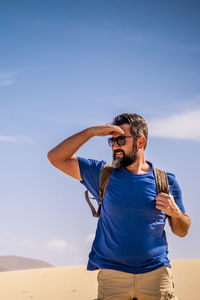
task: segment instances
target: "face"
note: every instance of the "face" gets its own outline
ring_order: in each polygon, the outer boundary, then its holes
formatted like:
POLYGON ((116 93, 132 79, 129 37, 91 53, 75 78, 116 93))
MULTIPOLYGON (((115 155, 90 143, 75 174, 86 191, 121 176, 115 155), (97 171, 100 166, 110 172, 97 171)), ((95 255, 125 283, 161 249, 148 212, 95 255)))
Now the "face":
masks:
MULTIPOLYGON (((126 138, 126 142, 125 145, 121 146, 120 146, 115 142, 113 148, 112 146, 113 155, 113 159, 112 166, 115 168, 125 168, 134 163, 137 159, 138 158, 137 143, 136 139, 132 138, 126 138)), ((131 132, 130 131, 130 125, 126 124, 122 124, 124 125, 120 125, 120 127, 124 132, 123 136, 132 136, 131 132)), ((116 134, 112 136, 115 137, 120 136, 116 134)))

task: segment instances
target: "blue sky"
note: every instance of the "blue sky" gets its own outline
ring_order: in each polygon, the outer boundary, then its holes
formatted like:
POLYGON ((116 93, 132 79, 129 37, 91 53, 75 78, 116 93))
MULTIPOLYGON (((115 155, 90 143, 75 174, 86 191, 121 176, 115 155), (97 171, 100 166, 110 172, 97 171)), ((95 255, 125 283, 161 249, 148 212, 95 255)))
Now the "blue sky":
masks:
MULTIPOLYGON (((80 183, 55 169, 49 164, 46 155, 51 148, 70 135, 89 126, 106 123, 122 112, 135 112, 141 114, 149 124, 150 132, 146 156, 156 166, 176 174, 183 192, 184 205, 192 220, 192 226, 189 235, 183 239, 173 236, 167 227, 167 232, 169 244, 170 258, 177 259, 199 257, 200 250, 199 227, 199 212, 200 208, 198 192, 199 179, 200 123, 200 2, 195 0, 189 1, 121 1, 117 0, 97 1, 38 0, 0 1, 0 149, 0 191, 1 207, 0 230, 0 255, 21 255, 45 260, 55 265, 78 265, 86 263, 97 221, 92 218, 84 198, 84 188, 80 183)), ((86 157, 111 161, 111 153, 106 138, 97 137, 92 139, 78 151, 78 155, 86 157)))

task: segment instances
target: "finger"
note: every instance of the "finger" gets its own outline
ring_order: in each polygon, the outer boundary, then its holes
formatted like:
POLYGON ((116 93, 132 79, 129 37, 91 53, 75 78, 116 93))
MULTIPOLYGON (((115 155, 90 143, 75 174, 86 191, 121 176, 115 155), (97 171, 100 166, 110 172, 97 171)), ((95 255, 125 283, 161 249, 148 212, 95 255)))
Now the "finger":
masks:
POLYGON ((164 212, 165 207, 164 206, 156 205, 156 209, 163 210, 164 212))
POLYGON ((112 126, 114 130, 114 132, 117 132, 121 134, 124 134, 124 132, 120 127, 116 125, 112 125, 112 126))
POLYGON ((168 198, 160 197, 156 197, 155 200, 156 202, 159 201, 165 202, 168 201, 168 198))
POLYGON ((164 201, 158 200, 157 202, 156 200, 156 205, 166 205, 166 201, 164 201))
POLYGON ((166 205, 168 204, 164 201, 156 201, 155 205, 167 206, 166 205))
POLYGON ((169 194, 161 192, 161 193, 158 194, 159 197, 164 197, 165 198, 169 197, 169 194))
POLYGON ((167 206, 165 204, 159 203, 160 204, 156 203, 155 207, 158 208, 156 207, 161 207, 161 209, 167 209, 167 206))
POLYGON ((161 200, 161 199, 165 201, 170 200, 174 197, 171 197, 171 196, 167 194, 162 194, 161 196, 161 193, 157 195, 155 199, 157 199, 161 200))
POLYGON ((118 131, 122 133, 124 133, 124 132, 121 128, 120 126, 111 124, 105 124, 108 126, 114 130, 114 131, 118 131))
MULTIPOLYGON (((114 127, 115 126, 110 124, 106 124, 98 127, 96 127, 100 134, 101 135, 112 135, 118 130, 114 127)), ((118 131, 119 133, 119 130, 118 131)), ((121 135, 121 132, 120 133, 121 135)))

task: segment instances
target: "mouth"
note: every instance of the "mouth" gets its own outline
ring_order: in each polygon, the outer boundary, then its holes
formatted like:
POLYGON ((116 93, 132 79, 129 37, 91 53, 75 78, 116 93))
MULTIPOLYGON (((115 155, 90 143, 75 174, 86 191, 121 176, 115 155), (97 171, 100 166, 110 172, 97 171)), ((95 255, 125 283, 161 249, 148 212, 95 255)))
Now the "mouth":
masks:
POLYGON ((119 150, 115 150, 117 151, 114 151, 113 155, 114 159, 123 157, 124 154, 123 151, 119 150))
POLYGON ((114 156, 120 156, 124 154, 122 152, 118 152, 114 154, 116 155, 114 156))

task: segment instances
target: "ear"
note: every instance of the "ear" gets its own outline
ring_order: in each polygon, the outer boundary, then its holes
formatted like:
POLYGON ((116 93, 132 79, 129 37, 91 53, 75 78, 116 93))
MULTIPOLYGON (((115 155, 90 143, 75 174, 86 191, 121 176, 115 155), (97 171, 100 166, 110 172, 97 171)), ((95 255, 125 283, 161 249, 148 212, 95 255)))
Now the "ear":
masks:
POLYGON ((143 148, 144 149, 145 144, 146 140, 144 136, 142 136, 137 139, 137 144, 138 150, 143 148))

